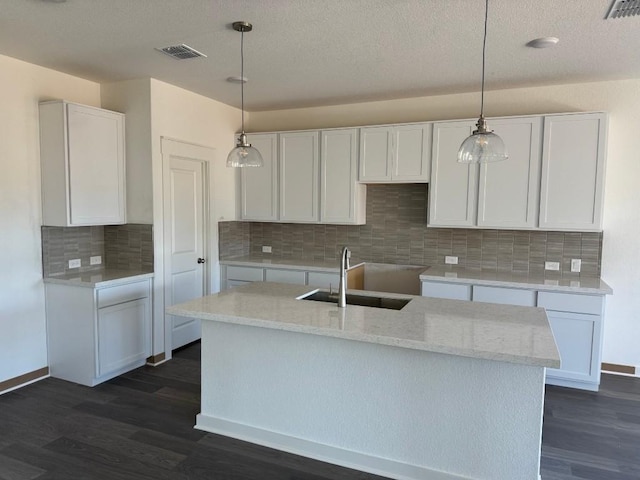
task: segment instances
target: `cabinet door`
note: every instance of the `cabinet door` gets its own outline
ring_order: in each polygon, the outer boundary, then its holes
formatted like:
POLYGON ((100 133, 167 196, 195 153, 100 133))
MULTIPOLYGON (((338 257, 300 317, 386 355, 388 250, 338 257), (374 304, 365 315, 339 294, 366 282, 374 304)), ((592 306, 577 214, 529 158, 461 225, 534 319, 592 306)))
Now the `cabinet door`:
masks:
POLYGON ((98 347, 97 362, 98 372, 96 376, 100 377, 133 364, 143 362, 150 354, 150 338, 151 334, 150 315, 150 300, 146 298, 98 309, 98 347))
POLYGON ((357 129, 321 131, 320 176, 321 183, 320 198, 321 205, 320 212, 320 221, 326 223, 365 224, 365 186, 358 183, 357 174, 357 129))
POLYGON ((419 182, 428 182, 430 174, 430 160, 431 156, 430 145, 430 124, 417 124, 415 125, 405 125, 394 127, 393 136, 392 180, 396 181, 419 182))
POLYGON ((360 151, 359 174, 359 181, 362 182, 390 181, 392 177, 392 170, 391 170, 393 150, 392 148, 393 142, 392 133, 394 128, 383 126, 381 127, 368 127, 360 128, 360 151))
POLYGON ((515 118, 511 119, 492 120, 489 125, 504 141, 510 157, 505 161, 480 164, 480 173, 478 199, 477 226, 496 228, 535 228, 537 223, 539 195, 541 126, 542 118, 515 118))
POLYGON ((561 359, 561 365, 559 369, 547 368, 547 377, 559 378, 566 380, 577 380, 595 384, 599 384, 600 370, 600 348, 598 335, 600 316, 577 313, 561 312, 547 310, 547 314, 561 359))
POLYGON ((300 132, 298 133, 286 133, 280 134, 279 144, 280 192, 280 220, 284 222, 318 222, 319 218, 318 143, 318 132, 300 132))
POLYGON ((241 194, 241 219, 256 221, 278 221, 278 187, 277 134, 249 134, 248 141, 261 153, 264 163, 263 167, 253 168, 240 168, 241 194))
POLYGON ((113 112, 74 104, 67 105, 70 221, 72 225, 120 224, 125 222, 124 155, 124 116, 113 112))
POLYGON ((539 225, 541 229, 553 229, 587 231, 600 231, 602 227, 602 217, 606 136, 606 115, 600 113, 545 116, 542 167, 540 214, 539 225))
POLYGON ((474 125, 473 121, 457 122, 435 123, 433 129, 433 146, 431 180, 429 198, 429 226, 474 226, 476 221, 476 208, 478 164, 462 164, 457 162, 457 153, 462 143, 472 132, 474 125))

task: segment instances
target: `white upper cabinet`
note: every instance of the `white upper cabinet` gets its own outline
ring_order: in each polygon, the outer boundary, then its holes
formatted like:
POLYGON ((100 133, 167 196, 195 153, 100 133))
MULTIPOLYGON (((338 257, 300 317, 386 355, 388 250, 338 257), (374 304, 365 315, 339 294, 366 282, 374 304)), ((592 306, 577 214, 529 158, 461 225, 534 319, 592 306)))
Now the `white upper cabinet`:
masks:
POLYGON ((536 227, 538 209, 539 187, 541 119, 537 117, 516 117, 490 120, 489 125, 504 141, 509 154, 509 160, 482 164, 462 164, 457 162, 457 152, 465 138, 474 130, 474 121, 460 121, 436 123, 434 129, 432 172, 432 181, 430 185, 429 226, 453 227, 458 226, 492 228, 513 228, 532 229, 536 227))
POLYGON ((471 133, 474 127, 474 121, 456 121, 450 122, 435 123, 433 127, 433 145, 431 182, 429 188, 429 226, 454 226, 467 227, 474 226, 476 221, 476 211, 478 164, 462 164, 457 162, 457 153, 462 143, 471 133))
POLYGON ((332 224, 365 224, 366 186, 358 183, 357 172, 358 133, 357 129, 339 129, 333 130, 321 131, 320 192, 321 210, 321 222, 332 224))
POLYGON ((279 137, 279 177, 280 183, 279 187, 280 195, 280 222, 319 222, 319 205, 318 198, 319 178, 318 131, 306 131, 304 132, 282 133, 279 137))
POLYGON ((360 157, 359 182, 382 182, 423 183, 429 181, 430 169, 430 134, 431 124, 412 124, 408 125, 366 127, 360 128, 360 157))
POLYGON ((107 225, 125 223, 125 168, 124 115, 106 110, 60 101, 40 103, 40 145, 42 180, 43 224, 53 226, 107 225))
POLYGON ((539 201, 539 185, 541 129, 542 120, 538 117, 491 120, 490 127, 503 139, 509 154, 508 160, 483 164, 480 165, 478 200, 477 225, 481 227, 496 228, 514 228, 531 229, 536 227, 539 201))
POLYGON ((607 127, 607 118, 605 113, 589 113, 587 114, 571 114, 546 116, 544 120, 544 134, 539 225, 541 229, 557 230, 602 231, 602 219, 607 127))
POLYGON ((250 221, 276 221, 278 217, 278 157, 277 153, 278 143, 277 133, 270 134, 247 134, 248 141, 260 152, 264 162, 262 167, 240 169, 241 194, 240 219, 250 221))

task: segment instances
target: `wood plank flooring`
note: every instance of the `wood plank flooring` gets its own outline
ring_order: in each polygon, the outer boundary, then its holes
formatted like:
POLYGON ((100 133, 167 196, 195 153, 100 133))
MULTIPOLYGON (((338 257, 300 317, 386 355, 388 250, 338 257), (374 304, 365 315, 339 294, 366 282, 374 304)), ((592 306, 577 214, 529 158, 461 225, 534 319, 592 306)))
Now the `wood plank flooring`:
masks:
MULTIPOLYGON (((55 379, 48 379, 0 396, 0 480, 144 480, 148 479, 281 480, 383 480, 382 477, 347 469, 193 429, 194 419, 199 410, 200 380, 200 345, 196 343, 176 353, 173 360, 157 367, 143 367, 97 387, 90 388, 55 379)), ((547 387, 543 437, 542 480, 640 480, 640 379, 603 374, 601 392, 592 393, 557 387, 547 387)))

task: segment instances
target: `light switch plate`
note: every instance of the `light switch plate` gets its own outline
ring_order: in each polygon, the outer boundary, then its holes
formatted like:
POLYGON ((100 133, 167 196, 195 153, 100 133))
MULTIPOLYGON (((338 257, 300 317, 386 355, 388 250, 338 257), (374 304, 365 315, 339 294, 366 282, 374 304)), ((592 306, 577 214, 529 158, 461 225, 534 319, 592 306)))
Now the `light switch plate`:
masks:
POLYGON ((456 265, 458 264, 458 257, 456 256, 445 256, 445 264, 456 265))
POLYGON ((68 261, 68 269, 77 268, 81 267, 81 259, 73 259, 68 261))
POLYGON ((102 264, 102 258, 99 254, 98 256, 91 256, 90 259, 90 265, 98 265, 102 264))
POLYGON ((559 271, 560 267, 560 263, 558 262, 545 261, 545 270, 558 271, 559 271))
POLYGON ((579 273, 581 270, 581 259, 571 259, 571 272, 575 273, 579 273))

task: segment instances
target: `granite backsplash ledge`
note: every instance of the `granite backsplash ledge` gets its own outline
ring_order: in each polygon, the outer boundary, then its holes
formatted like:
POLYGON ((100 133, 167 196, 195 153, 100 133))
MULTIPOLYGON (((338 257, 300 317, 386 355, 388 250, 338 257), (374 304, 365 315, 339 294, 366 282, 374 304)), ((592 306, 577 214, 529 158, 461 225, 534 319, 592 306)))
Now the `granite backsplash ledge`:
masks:
POLYGON ((354 257, 369 262, 400 264, 442 265, 446 255, 458 256, 459 266, 471 269, 524 273, 544 273, 545 261, 560 262, 560 271, 545 274, 570 275, 571 258, 580 258, 582 262, 581 275, 600 276, 603 233, 562 232, 431 228, 426 227, 427 197, 426 184, 405 184, 401 185, 367 185, 367 225, 329 225, 244 222, 219 222, 220 259, 249 255, 262 255, 262 245, 270 245, 274 256, 319 260, 337 260, 342 246, 348 245, 354 257))
POLYGON ((140 224, 127 224, 123 225, 74 227, 61 227, 41 226, 43 273, 44 277, 74 272, 78 273, 101 270, 106 268, 146 272, 153 272, 153 236, 152 225, 140 224), (73 269, 68 269, 69 260, 81 258, 82 267, 73 269), (102 265, 90 265, 90 256, 102 256, 102 265))

